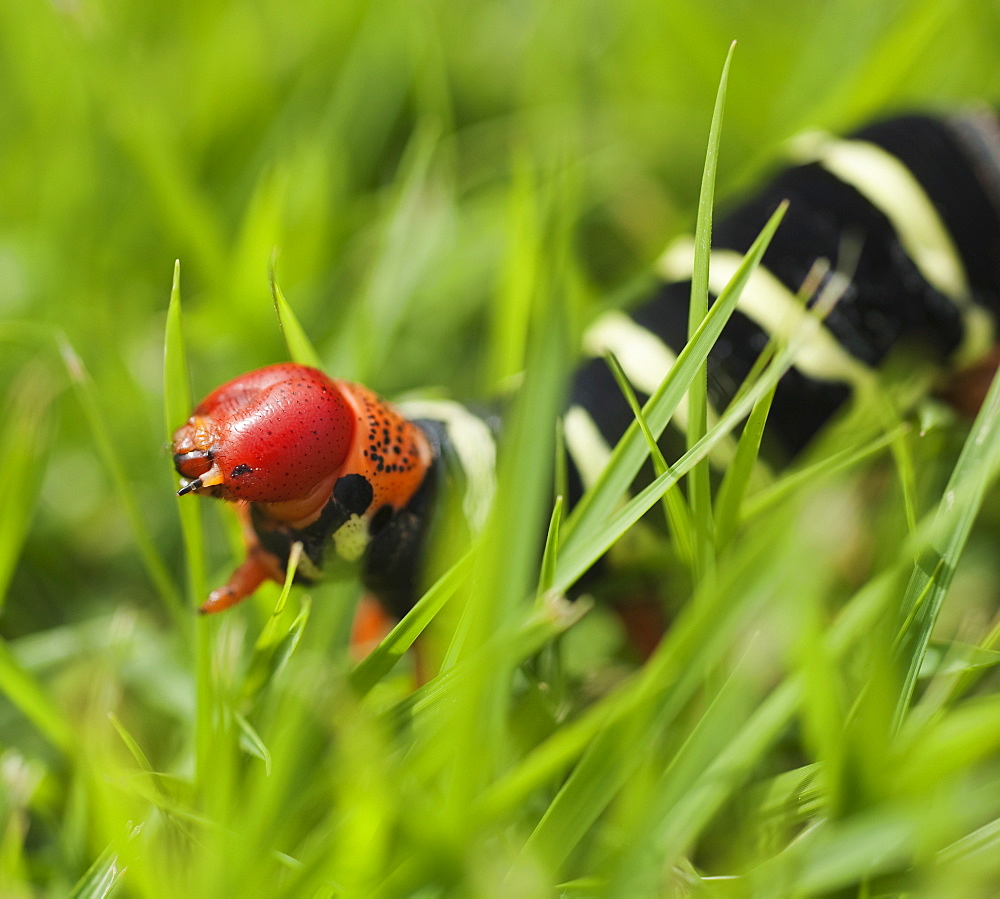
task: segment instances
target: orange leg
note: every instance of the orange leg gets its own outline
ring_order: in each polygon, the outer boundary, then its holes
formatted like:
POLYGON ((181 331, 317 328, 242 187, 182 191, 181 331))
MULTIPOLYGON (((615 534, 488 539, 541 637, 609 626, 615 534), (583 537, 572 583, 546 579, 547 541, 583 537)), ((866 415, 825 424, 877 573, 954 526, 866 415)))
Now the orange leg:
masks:
POLYGON ((390 631, 395 624, 395 619, 388 615, 375 597, 369 594, 364 594, 358 604, 353 622, 350 643, 351 654, 355 659, 360 660, 367 656, 390 631))
MULTIPOLYGON (((360 600, 355 614, 350 641, 351 656, 358 661, 364 659, 388 634, 398 621, 386 612, 373 594, 364 594, 360 600)), ((410 650, 414 661, 414 675, 415 687, 420 687, 429 680, 424 653, 419 639, 410 650)))
POLYGON ((260 553, 251 551, 246 560, 238 566, 225 585, 212 591, 207 599, 198 610, 202 614, 209 614, 223 611, 237 604, 251 595, 266 579, 272 579, 272 572, 260 553))
POLYGON ((226 610, 252 595, 264 581, 270 579, 281 585, 284 581, 285 574, 277 558, 262 547, 252 526, 248 507, 244 502, 236 505, 235 509, 247 547, 247 557, 232 574, 225 585, 212 591, 207 599, 198 610, 202 614, 210 614, 226 610))

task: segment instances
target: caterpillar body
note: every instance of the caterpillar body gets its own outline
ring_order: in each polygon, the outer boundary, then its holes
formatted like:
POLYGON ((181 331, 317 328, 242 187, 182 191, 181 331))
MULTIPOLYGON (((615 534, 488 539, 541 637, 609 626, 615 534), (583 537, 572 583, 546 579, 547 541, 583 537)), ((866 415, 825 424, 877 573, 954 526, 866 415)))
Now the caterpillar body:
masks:
MULTIPOLYGON (((767 422, 770 438, 788 458, 799 453, 862 385, 872 383, 885 360, 900 346, 918 346, 925 360, 945 372, 960 372, 948 394, 957 406, 975 408, 997 363, 995 325, 1000 313, 1000 124, 993 113, 979 112, 950 117, 908 116, 875 123, 845 139, 815 136, 796 142, 797 164, 783 170, 755 196, 717 223, 712 237, 710 294, 718 294, 779 202, 789 200, 787 214, 708 359, 710 404, 719 411, 731 400, 773 335, 783 335, 808 314, 794 296, 819 259, 829 260, 844 281, 840 298, 778 385, 767 422)), ((179 493, 203 493, 236 502, 249 553, 225 586, 213 591, 201 611, 219 611, 250 595, 265 578, 283 581, 293 543, 305 547, 298 575, 307 582, 345 564, 357 567, 367 588, 396 616, 405 613, 418 594, 429 523, 446 484, 461 483, 461 505, 472 529, 481 525, 494 491, 496 420, 449 401, 392 406, 359 385, 338 381, 304 365, 280 364, 239 376, 207 396, 173 437, 174 463, 183 480, 179 493)), ((693 247, 681 240, 669 247, 658 265, 663 280, 654 296, 629 315, 615 310, 602 315, 585 333, 583 362, 575 376, 563 423, 568 467, 576 491, 592 483, 633 418, 602 356, 613 351, 640 398, 654 392, 686 343, 693 247)))

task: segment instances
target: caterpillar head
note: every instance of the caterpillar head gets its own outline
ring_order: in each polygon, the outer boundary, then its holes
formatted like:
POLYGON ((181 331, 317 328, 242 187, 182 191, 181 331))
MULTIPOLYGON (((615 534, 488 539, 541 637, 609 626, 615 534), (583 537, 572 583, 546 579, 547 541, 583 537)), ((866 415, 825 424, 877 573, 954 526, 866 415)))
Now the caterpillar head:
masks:
POLYGON ((335 382, 318 370, 288 362, 255 370, 223 384, 199 403, 186 423, 173 434, 173 458, 176 469, 184 480, 178 494, 205 493, 227 500, 257 503, 292 503, 304 500, 334 477, 346 458, 354 436, 356 418, 335 382))

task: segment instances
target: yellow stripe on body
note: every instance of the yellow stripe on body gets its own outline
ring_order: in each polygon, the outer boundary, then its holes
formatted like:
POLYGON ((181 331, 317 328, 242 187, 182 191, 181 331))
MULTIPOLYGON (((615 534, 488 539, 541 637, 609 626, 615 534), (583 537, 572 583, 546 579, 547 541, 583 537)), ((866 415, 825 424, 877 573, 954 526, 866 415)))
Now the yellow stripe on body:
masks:
POLYGON ((463 500, 463 511, 473 531, 478 532, 484 526, 496 492, 496 442, 486 422, 457 402, 449 400, 412 400, 399 404, 399 409, 409 420, 426 419, 441 422, 445 427, 450 443, 458 458, 465 476, 466 490, 463 500))
POLYGON ((908 168, 892 154, 869 142, 836 139, 816 132, 797 137, 792 143, 793 152, 800 162, 816 162, 839 180, 853 187, 889 220, 908 255, 927 282, 954 302, 963 315, 964 335, 962 343, 955 354, 958 365, 981 357, 993 345, 995 338, 992 319, 985 309, 973 303, 964 267, 953 241, 932 202, 908 168))
POLYGON ((612 451, 589 412, 581 406, 573 405, 567 411, 564 417, 563 426, 566 448, 576 468, 585 489, 591 487, 598 479, 611 457, 612 451))
MULTIPOLYGON (((798 333, 813 315, 791 291, 763 266, 758 266, 749 278, 738 299, 737 309, 769 334, 788 340, 798 333)), ((795 358, 795 367, 805 374, 820 380, 847 383, 857 387, 870 383, 872 376, 870 368, 847 352, 832 333, 824 327, 818 329, 801 347, 795 358)), ((659 261, 657 270, 670 280, 687 280, 692 274, 694 245, 690 238, 680 238, 670 245, 659 261)), ((719 295, 735 275, 744 257, 736 251, 715 249, 711 252, 709 286, 714 295, 719 295)))
MULTIPOLYGON (((661 338, 620 311, 612 310, 600 316, 586 331, 583 342, 585 352, 593 357, 602 356, 609 352, 614 354, 631 384, 639 391, 652 396, 677 361, 677 357, 661 338)), ((731 435, 727 435, 711 450, 710 459, 714 465, 723 467, 731 462, 737 446, 731 435)), ((674 425, 681 430, 686 429, 689 417, 687 396, 680 401, 674 413, 674 425)), ((707 413, 708 427, 712 427, 718 420, 717 414, 710 406, 707 413)))

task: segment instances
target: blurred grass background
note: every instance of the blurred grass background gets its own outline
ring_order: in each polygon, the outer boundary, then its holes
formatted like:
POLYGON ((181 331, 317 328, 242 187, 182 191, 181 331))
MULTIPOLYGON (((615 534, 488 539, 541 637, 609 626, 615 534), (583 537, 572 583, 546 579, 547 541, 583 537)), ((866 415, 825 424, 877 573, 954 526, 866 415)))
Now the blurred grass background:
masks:
MULTIPOLYGON (((109 740, 108 711, 125 717, 157 770, 183 770, 193 695, 190 659, 162 597, 185 592, 185 564, 163 425, 163 337, 174 258, 181 259, 186 342, 195 396, 243 371, 287 357, 268 294, 267 262, 277 246, 282 287, 332 375, 360 380, 389 395, 437 384, 463 397, 486 397, 522 364, 525 350, 504 316, 525 290, 544 224, 535 212, 553 172, 570 172, 571 189, 558 193, 570 229, 575 325, 633 292, 667 239, 692 226, 712 104, 726 47, 738 39, 722 141, 718 193, 723 209, 779 159, 781 141, 806 126, 841 130, 898 109, 947 109, 1000 96, 1000 8, 993 2, 692 2, 382 2, 126 3, 119 0, 17 0, 0 4, 0 597, 6 691, 19 684, 19 703, 0 702, 3 890, 31 881, 59 896, 77 881, 135 810, 136 796, 100 804, 101 773, 67 763, 72 743, 109 740), (142 540, 162 561, 159 587, 143 562, 142 540), (89 415, 97 417, 115 462, 102 456, 89 415), (32 724, 23 703, 40 695, 32 724)), ((464 857, 449 844, 457 829, 416 859, 385 891, 417 889, 423 881, 488 892, 495 879, 488 839, 464 857), (452 870, 458 857, 482 862, 482 883, 452 870)), ((356 809, 383 846, 351 875, 369 887, 400 862, 375 810, 356 809)), ((614 855, 613 828, 644 827, 635 786, 589 851, 604 860, 614 855)), ((334 707, 360 729, 337 750, 360 764, 371 721, 340 693, 334 707)), ((977 597, 996 598, 997 574, 987 540, 973 546, 977 597)), ((209 569, 217 577, 233 558, 225 527, 209 516, 209 569)), ((160 895, 155 877, 139 865, 125 895, 160 895)), ((235 889, 220 867, 194 877, 199 892, 235 889)), ((218 654, 241 645, 230 622, 214 633, 218 654)), ((343 634, 347 616, 327 609, 329 633, 343 634)), ((254 847, 282 848, 296 839, 269 841, 264 823, 254 847)), ((293 821, 304 833, 320 813, 311 808, 293 821)), ((350 868, 351 841, 342 839, 334 856, 350 868)), ((893 542, 863 552, 892 556, 893 542)), ((412 821, 399 841, 412 847, 412 821)))

